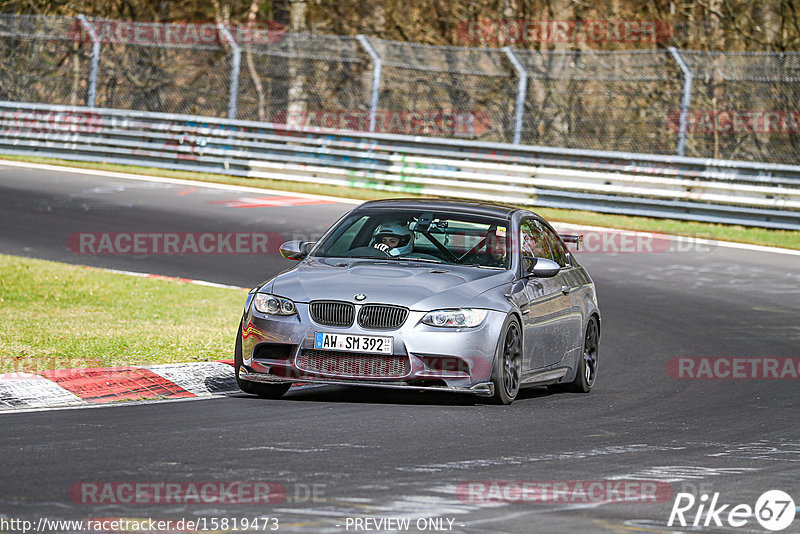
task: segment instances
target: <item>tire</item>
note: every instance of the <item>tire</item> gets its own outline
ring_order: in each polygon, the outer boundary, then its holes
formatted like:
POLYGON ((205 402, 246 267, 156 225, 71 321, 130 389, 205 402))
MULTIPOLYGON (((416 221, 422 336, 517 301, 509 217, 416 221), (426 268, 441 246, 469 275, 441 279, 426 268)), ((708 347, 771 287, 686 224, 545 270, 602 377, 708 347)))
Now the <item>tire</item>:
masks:
POLYGON ((289 390, 292 384, 266 384, 247 381, 239 378, 240 369, 243 363, 242 346, 242 325, 240 321, 235 344, 234 360, 235 376, 238 387, 244 392, 250 394, 257 395, 264 398, 278 399, 289 390))
POLYGON ((495 392, 492 401, 497 404, 507 405, 514 401, 519 391, 522 367, 522 337, 520 325, 516 318, 511 318, 507 323, 499 340, 493 364, 492 380, 495 392))
POLYGON ((591 316, 587 324, 584 336, 582 350, 577 367, 576 375, 573 381, 566 385, 565 391, 582 393, 586 393, 590 392, 594 384, 596 378, 598 366, 599 328, 596 316, 591 316))

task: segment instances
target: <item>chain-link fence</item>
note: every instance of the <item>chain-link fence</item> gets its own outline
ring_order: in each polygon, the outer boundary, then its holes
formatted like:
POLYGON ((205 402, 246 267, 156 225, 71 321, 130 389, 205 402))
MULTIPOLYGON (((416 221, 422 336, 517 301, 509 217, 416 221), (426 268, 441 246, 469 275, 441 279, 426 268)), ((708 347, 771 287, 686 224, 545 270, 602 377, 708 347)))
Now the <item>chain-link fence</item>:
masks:
MULTIPOLYGON (((215 29, 209 44, 201 43, 186 44, 165 39, 155 43, 148 39, 130 39, 121 31, 107 31, 97 36, 101 43, 97 81, 97 93, 96 106, 101 107, 215 116, 226 116, 228 101, 228 89, 231 84, 231 57, 229 52, 219 40, 215 29)), ((137 23, 137 29, 143 36, 157 36, 162 25, 154 23, 137 23)), ((92 21, 93 26, 101 30, 117 21, 92 21)), ((91 38, 82 33, 83 38, 91 38)))
POLYGON ((75 24, 81 25, 77 19, 51 18, 28 16, 2 16, 0 20, 0 100, 81 105, 86 104, 92 51, 92 42, 75 39, 75 24))
POLYGON ((366 114, 369 109, 372 66, 368 55, 360 46, 355 38, 296 33, 286 34, 275 43, 245 43, 241 44, 242 62, 237 118, 290 124, 298 126, 323 126, 338 127, 338 120, 345 113, 350 112, 366 114))
POLYGON ((693 123, 687 126, 687 154, 704 157, 794 163, 800 162, 800 53, 710 53, 686 51, 682 54, 693 74, 694 81, 691 93, 691 116, 693 123), (741 112, 732 115, 731 109, 741 112))
POLYGON ((385 111, 384 122, 404 123, 403 130, 409 134, 467 138, 498 142, 510 142, 513 129, 514 105, 517 85, 513 68, 502 50, 481 48, 439 47, 372 39, 370 39, 382 63, 382 72, 378 108, 385 111))
POLYGON ((253 39, 254 33, 212 24, 167 24, 6 15, 0 17, 0 100, 95 106, 266 121, 294 127, 321 127, 574 148, 790 163, 797 163, 800 136, 800 53, 716 53, 659 49, 615 52, 552 51, 488 48, 439 47, 368 38, 278 32, 265 39, 253 39))
POLYGON ((516 51, 530 77, 525 108, 522 142, 527 144, 602 150, 614 150, 666 154, 675 152, 678 135, 666 128, 669 112, 680 109, 682 81, 681 72, 667 51, 599 52, 554 52, 516 51))

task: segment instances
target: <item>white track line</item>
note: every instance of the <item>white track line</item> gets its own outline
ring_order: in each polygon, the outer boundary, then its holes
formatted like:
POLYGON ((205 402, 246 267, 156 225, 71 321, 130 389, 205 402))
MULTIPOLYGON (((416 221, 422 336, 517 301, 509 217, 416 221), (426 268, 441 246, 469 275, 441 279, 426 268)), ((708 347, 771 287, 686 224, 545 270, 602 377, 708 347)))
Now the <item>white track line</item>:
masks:
POLYGON ((92 266, 83 266, 89 269, 93 269, 112 273, 145 278, 159 279, 171 281, 175 281, 211 287, 240 290, 248 290, 249 288, 231 285, 227 285, 209 281, 193 279, 181 277, 177 277, 155 274, 105 268, 92 266))
POLYGON ((98 170, 43 164, 20 162, 0 159, 0 165, 14 166, 18 167, 90 175, 151 182, 164 183, 176 185, 188 185, 212 189, 263 194, 267 193, 287 197, 295 197, 329 201, 334 203, 347 204, 362 204, 364 200, 353 199, 295 192, 266 189, 254 187, 198 181, 187 179, 181 179, 98 170))
POLYGON ((10 409, 0 409, 0 416, 24 413, 64 410, 91 409, 114 408, 151 404, 189 402, 208 400, 221 399, 235 393, 219 394, 207 396, 201 396, 178 398, 150 399, 136 400, 120 402, 102 403, 92 404, 94 403, 40 407, 30 407, 10 409))
MULTIPOLYGON (((184 179, 177 179, 146 175, 140 175, 53 165, 22 162, 0 159, 0 165, 12 166, 59 172, 67 172, 124 179, 180 185, 188 185, 213 189, 243 192, 267 193, 279 196, 297 197, 330 201, 336 203, 357 205, 362 204, 364 200, 283 191, 244 186, 211 183, 184 179)), ((800 250, 796 250, 734 242, 691 238, 697 243, 742 250, 800 256, 800 250)), ((647 232, 623 230, 605 227, 597 227, 553 222, 557 226, 589 231, 609 231, 628 232, 634 235, 641 234, 649 236, 660 232, 647 232)), ((682 237, 669 234, 662 234, 677 238, 682 237)))

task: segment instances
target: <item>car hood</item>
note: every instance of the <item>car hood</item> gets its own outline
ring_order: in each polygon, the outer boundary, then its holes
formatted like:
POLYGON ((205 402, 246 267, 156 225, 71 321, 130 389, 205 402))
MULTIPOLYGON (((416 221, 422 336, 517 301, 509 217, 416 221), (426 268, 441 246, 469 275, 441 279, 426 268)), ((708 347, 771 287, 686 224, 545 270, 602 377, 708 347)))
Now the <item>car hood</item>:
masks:
MULTIPOLYGON (((325 299, 357 302, 354 297, 359 293, 367 296, 361 303, 385 303, 399 305, 422 311, 440 308, 461 306, 490 289, 510 283, 514 275, 509 271, 460 266, 410 262, 404 263, 383 260, 328 258, 309 258, 294 268, 281 274, 265 285, 263 290, 300 302, 325 299)), ((476 301, 470 305, 481 306, 476 301)))

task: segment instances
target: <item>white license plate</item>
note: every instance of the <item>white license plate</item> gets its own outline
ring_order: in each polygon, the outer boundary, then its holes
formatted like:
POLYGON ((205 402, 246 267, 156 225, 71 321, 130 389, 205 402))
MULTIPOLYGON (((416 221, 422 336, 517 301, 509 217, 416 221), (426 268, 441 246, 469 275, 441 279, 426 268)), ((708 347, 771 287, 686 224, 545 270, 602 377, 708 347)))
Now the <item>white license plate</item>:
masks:
POLYGON ((391 354, 393 351, 392 337, 367 336, 338 334, 319 332, 315 332, 315 349, 367 353, 372 353, 391 354))

